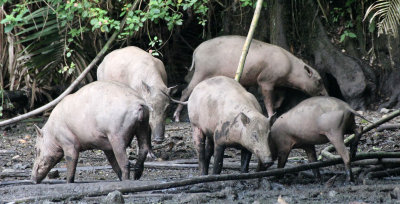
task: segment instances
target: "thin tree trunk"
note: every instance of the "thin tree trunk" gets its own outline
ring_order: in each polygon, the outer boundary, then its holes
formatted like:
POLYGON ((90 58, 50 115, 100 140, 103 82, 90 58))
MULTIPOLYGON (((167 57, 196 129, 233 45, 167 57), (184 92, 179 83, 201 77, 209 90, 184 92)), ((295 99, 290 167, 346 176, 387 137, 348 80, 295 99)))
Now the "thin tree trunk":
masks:
POLYGON ((242 74, 246 58, 254 33, 255 29, 257 25, 258 21, 261 11, 263 0, 257 0, 256 8, 254 13, 252 21, 250 27, 245 43, 243 47, 242 54, 240 58, 239 64, 236 72, 235 79, 235 80, 239 82, 240 79, 242 74))

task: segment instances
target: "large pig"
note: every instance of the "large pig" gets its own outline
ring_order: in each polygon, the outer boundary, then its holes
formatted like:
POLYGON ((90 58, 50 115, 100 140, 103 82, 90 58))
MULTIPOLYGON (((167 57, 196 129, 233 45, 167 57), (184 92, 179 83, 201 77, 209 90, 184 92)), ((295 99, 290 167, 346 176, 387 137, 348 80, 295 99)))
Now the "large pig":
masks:
POLYGON ((142 174, 147 153, 151 150, 150 138, 149 113, 149 108, 143 99, 137 96, 134 90, 125 85, 115 82, 93 82, 79 90, 75 93, 65 97, 53 110, 48 120, 42 129, 37 128, 38 135, 36 144, 37 154, 32 172, 32 180, 39 184, 44 179, 47 174, 64 156, 67 164, 67 183, 74 182, 74 178, 79 152, 92 149, 98 149, 103 150, 114 171, 116 172, 120 180, 125 180, 129 179, 130 171, 130 164, 126 154, 126 149, 130 144, 136 134, 139 151, 138 159, 134 167, 135 169, 134 178, 139 179, 142 174))
POLYGON ((162 142, 164 138, 166 110, 169 105, 170 101, 169 95, 171 88, 167 88, 167 75, 163 63, 152 55, 137 47, 129 46, 112 52, 107 55, 99 66, 97 72, 97 79, 100 81, 106 80, 113 81, 117 81, 126 84, 132 88, 137 90, 148 104, 155 110, 150 113, 150 124, 152 132, 152 139, 157 142, 162 142))
MULTIPOLYGON (((291 149, 296 148, 300 148, 305 150, 307 154, 309 162, 316 161, 315 145, 331 142, 334 146, 344 162, 348 181, 353 180, 350 163, 350 158, 355 156, 356 148, 360 134, 354 120, 354 115, 364 118, 356 112, 346 103, 338 99, 331 97, 313 97, 305 100, 278 118, 274 123, 271 129, 271 136, 270 147, 274 161, 278 157, 278 168, 284 167, 291 149), (350 148, 351 156, 346 148, 343 140, 345 134, 350 134, 355 132, 356 136, 350 148)), ((315 176, 322 179, 318 170, 314 170, 315 176)))
MULTIPOLYGON (((271 116, 274 112, 273 108, 272 93, 275 87, 288 87, 298 89, 312 96, 319 95, 327 95, 327 92, 317 71, 312 68, 286 50, 277 46, 265 43, 257 40, 253 40, 249 50, 240 83, 245 87, 258 85, 261 89, 268 115, 271 116)), ((203 80, 216 76, 225 76, 234 78, 242 50, 245 41, 245 37, 239 36, 222 36, 204 42, 195 49, 190 70, 195 69, 193 76, 188 86, 182 93, 180 101, 185 101, 190 95, 195 86, 203 80)), ((175 121, 179 121, 179 116, 183 106, 179 104, 174 113, 175 121)))
POLYGON ((241 172, 247 172, 252 153, 256 155, 259 161, 259 168, 266 168, 272 164, 272 159, 268 144, 270 132, 270 120, 263 115, 259 104, 254 96, 246 91, 239 83, 232 79, 224 76, 219 76, 205 80, 197 85, 190 97, 188 101, 188 111, 193 133, 194 144, 198 154, 199 162, 199 169, 202 175, 208 174, 208 169, 211 156, 214 155, 214 159, 213 174, 219 174, 222 169, 224 150, 227 147, 236 147, 242 149, 242 155, 241 159, 242 167, 241 172))

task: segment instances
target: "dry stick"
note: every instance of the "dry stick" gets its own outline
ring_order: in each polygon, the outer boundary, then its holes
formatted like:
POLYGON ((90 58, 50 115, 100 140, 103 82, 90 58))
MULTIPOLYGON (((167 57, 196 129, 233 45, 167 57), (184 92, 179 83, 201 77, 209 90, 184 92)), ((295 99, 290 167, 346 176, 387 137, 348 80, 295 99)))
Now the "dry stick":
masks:
POLYGON ((263 0, 257 0, 257 2, 255 10, 250 27, 245 43, 243 47, 242 52, 237 70, 235 76, 235 80, 239 82, 240 79, 243 71, 246 58, 253 36, 255 29, 257 25, 258 21, 261 11, 263 0))
MULTIPOLYGON (((55 106, 56 105, 67 95, 77 86, 86 75, 94 66, 106 52, 124 26, 128 15, 127 11, 127 15, 124 17, 119 26, 120 29, 115 31, 113 34, 101 50, 93 60, 77 78, 72 83, 63 93, 54 100, 47 104, 41 107, 29 112, 22 115, 17 116, 13 118, 6 120, 0 122, 0 127, 14 123, 24 119, 28 118, 45 111, 55 106)), ((130 11, 131 11, 135 10, 139 2, 139 0, 135 0, 134 4, 131 8, 130 11)))
MULTIPOLYGON (((377 121, 363 129, 360 134, 362 135, 363 134, 377 127, 382 124, 387 122, 396 117, 400 115, 400 109, 391 113, 385 117, 377 121)), ((334 147, 333 145, 328 145, 321 153, 321 155, 326 158, 333 159, 331 158, 336 158, 339 157, 329 152, 332 151, 333 151, 334 147)), ((355 136, 356 135, 352 134, 344 140, 344 142, 346 145, 351 142, 351 141, 355 136)))
MULTIPOLYGON (((156 184, 152 185, 138 186, 132 187, 131 183, 136 181, 128 181, 123 185, 127 187, 122 187, 111 190, 100 190, 87 193, 77 192, 79 193, 66 193, 62 195, 50 196, 38 196, 27 198, 17 199, 12 202, 22 203, 23 202, 32 202, 42 200, 54 200, 77 199, 87 196, 101 196, 106 195, 112 191, 117 190, 123 193, 130 193, 146 191, 159 190, 173 188, 202 183, 211 182, 232 180, 236 180, 253 179, 265 177, 281 175, 291 173, 329 166, 341 163, 343 162, 341 158, 332 159, 333 160, 315 162, 301 165, 295 167, 279 169, 274 169, 269 171, 249 173, 238 174, 216 175, 201 176, 192 178, 175 181, 156 184)), ((400 158, 400 153, 396 152, 373 152, 371 153, 362 153, 358 154, 354 160, 359 160, 377 158, 400 158)))

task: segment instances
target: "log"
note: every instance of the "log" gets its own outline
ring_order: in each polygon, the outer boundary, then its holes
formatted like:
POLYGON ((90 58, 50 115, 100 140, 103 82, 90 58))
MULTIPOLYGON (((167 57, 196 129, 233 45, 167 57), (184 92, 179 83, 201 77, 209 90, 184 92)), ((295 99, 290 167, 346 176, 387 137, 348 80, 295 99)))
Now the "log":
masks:
MULTIPOLYGON (((14 123, 24 119, 29 118, 33 116, 43 112, 55 106, 66 96, 73 91, 75 87, 79 85, 80 82, 84 79, 86 75, 94 66, 101 58, 104 55, 116 38, 121 30, 123 30, 128 15, 126 15, 121 22, 119 26, 120 30, 115 31, 101 50, 88 66, 83 71, 72 83, 65 91, 54 100, 49 103, 34 110, 19 116, 6 120, 1 121, 0 123, 0 127, 14 123)), ((139 1, 140 0, 135 0, 134 5, 130 8, 130 12, 131 11, 135 10, 138 5, 139 1)))
MULTIPOLYGON (((162 183, 159 181, 148 182, 138 181, 127 181, 115 183, 111 182, 105 184, 101 182, 96 184, 103 184, 89 192, 85 187, 95 185, 92 183, 85 186, 77 186, 77 184, 72 184, 75 190, 69 193, 62 193, 57 195, 35 196, 28 197, 11 200, 5 200, 8 202, 15 202, 19 203, 24 202, 33 202, 41 200, 56 200, 58 201, 68 199, 77 199, 89 196, 101 196, 106 195, 112 191, 117 190, 123 193, 130 193, 147 191, 167 189, 202 183, 221 181, 234 180, 254 179, 259 178, 282 175, 289 173, 291 173, 329 166, 342 163, 342 159, 331 159, 333 160, 313 162, 289 168, 277 169, 261 172, 247 173, 239 174, 217 175, 199 176, 197 177, 162 183), (140 183, 146 183, 149 185, 137 185, 140 183)), ((370 153, 359 153, 353 160, 359 160, 377 158, 400 158, 400 153, 394 152, 374 152, 370 153)), ((44 189, 40 192, 46 192, 44 189)), ((40 186, 36 185, 37 189, 40 186)), ((64 186, 70 188, 70 186, 64 186)))

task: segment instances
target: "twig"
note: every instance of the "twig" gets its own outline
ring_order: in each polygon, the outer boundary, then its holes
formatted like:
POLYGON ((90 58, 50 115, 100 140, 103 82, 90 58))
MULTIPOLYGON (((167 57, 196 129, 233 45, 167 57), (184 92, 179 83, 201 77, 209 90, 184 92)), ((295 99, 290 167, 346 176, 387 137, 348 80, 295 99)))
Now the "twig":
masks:
MULTIPOLYGON (((281 175, 291 173, 329 166, 342 163, 342 159, 333 159, 333 160, 314 162, 290 168, 277 169, 261 172, 239 174, 217 175, 202 176, 170 182, 153 184, 141 186, 135 186, 135 181, 125 181, 123 187, 116 187, 112 189, 102 189, 89 192, 83 192, 65 193, 61 195, 43 196, 38 196, 14 200, 13 202, 19 203, 26 202, 32 202, 40 200, 56 200, 75 199, 90 196, 100 196, 105 195, 115 190, 125 193, 141 192, 145 191, 160 190, 179 187, 196 184, 210 182, 233 180, 255 179, 265 177, 281 175)), ((353 160, 358 160, 376 158, 400 158, 400 154, 395 152, 374 152, 370 153, 359 153, 353 160)))
MULTIPOLYGON (((14 123, 27 118, 31 117, 47 110, 55 106, 56 105, 77 86, 80 82, 86 75, 94 66, 106 52, 114 41, 121 30, 123 30, 126 20, 128 15, 126 15, 121 22, 119 26, 120 30, 115 31, 113 34, 101 50, 93 60, 77 78, 72 83, 63 93, 54 100, 47 104, 41 107, 22 115, 6 120, 0 122, 0 127, 3 126, 14 123)), ((135 10, 138 4, 139 0, 135 0, 135 1, 133 5, 130 10, 131 11, 135 10)))
MULTIPOLYGON (((381 125, 382 124, 387 122, 396 117, 400 115, 400 109, 393 112, 387 116, 371 124, 362 130, 360 134, 362 135, 363 134, 381 125)), ((323 151, 322 149, 321 155, 324 157, 331 159, 332 158, 336 158, 329 152, 333 151, 334 147, 333 145, 328 145, 323 151)), ((346 145, 352 141, 352 140, 355 136, 356 135, 352 134, 344 140, 344 142, 346 145)))

